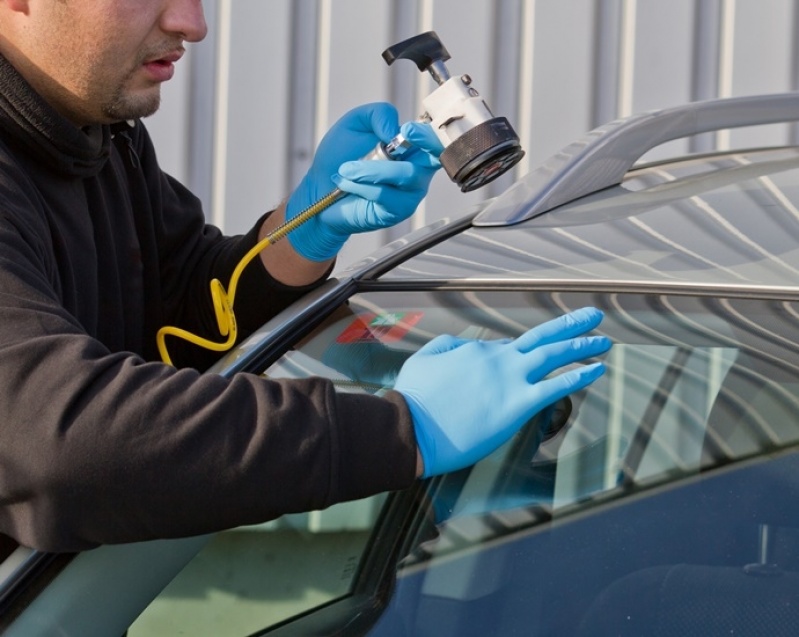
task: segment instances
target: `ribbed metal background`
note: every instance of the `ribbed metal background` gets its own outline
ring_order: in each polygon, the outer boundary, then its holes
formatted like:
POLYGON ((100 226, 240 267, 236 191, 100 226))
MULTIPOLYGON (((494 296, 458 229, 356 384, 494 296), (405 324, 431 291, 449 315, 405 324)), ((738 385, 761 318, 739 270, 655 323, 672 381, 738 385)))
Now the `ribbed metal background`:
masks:
MULTIPOLYGON (((275 205, 301 179, 320 137, 339 116, 357 104, 384 99, 397 105, 404 120, 418 116, 422 98, 435 87, 431 78, 403 60, 388 68, 379 54, 388 46, 423 31, 436 30, 453 58, 446 63, 453 74, 468 73, 495 113, 508 117, 520 135, 527 155, 515 173, 522 174, 590 129, 621 116, 702 99, 795 90, 799 85, 799 11, 794 0, 271 0, 205 0, 210 32, 205 42, 192 46, 173 81, 165 87, 162 110, 148 122, 165 168, 194 189, 206 204, 207 217, 228 232, 244 232, 259 213, 275 205)), ((514 177, 509 175, 479 191, 465 195, 442 174, 437 176, 426 202, 411 222, 400 228, 356 238, 343 252, 341 266, 414 227, 445 217, 461 216, 473 203, 503 191, 514 177)), ((787 125, 715 134, 667 144, 652 155, 797 139, 797 130, 787 125)))

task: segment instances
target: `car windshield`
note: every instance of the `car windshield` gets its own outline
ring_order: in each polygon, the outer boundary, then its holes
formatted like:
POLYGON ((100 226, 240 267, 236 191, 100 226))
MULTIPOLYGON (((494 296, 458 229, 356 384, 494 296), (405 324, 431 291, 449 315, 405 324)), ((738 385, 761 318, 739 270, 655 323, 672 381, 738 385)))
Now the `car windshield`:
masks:
MULTIPOLYGON (((763 559, 759 532, 791 526, 783 520, 726 502, 714 527, 694 516, 704 532, 689 531, 684 516, 702 514, 701 504, 687 500, 679 512, 664 510, 661 529, 653 529, 645 542, 629 532, 636 524, 617 519, 610 527, 607 549, 638 556, 626 567, 608 568, 607 559, 579 554, 582 548, 553 538, 580 537, 577 528, 606 528, 597 521, 603 511, 618 511, 668 487, 687 488, 693 478, 727 465, 739 466, 792 447, 799 439, 799 307, 796 303, 770 300, 659 295, 560 293, 496 290, 367 293, 351 298, 327 323, 267 371, 268 377, 328 376, 340 390, 380 394, 390 389, 403 361, 432 337, 444 333, 483 339, 514 337, 531 326, 587 304, 601 307, 607 315, 599 331, 614 340, 603 379, 538 414, 514 439, 473 468, 429 481, 426 505, 417 510, 417 534, 398 563, 395 594, 374 634, 389 634, 400 613, 435 627, 430 634, 486 634, 485 619, 517 629, 521 599, 547 593, 545 582, 584 592, 574 600, 580 611, 566 604, 563 592, 529 626, 531 635, 578 628, 564 619, 578 617, 614 578, 656 563, 690 560, 690 555, 665 556, 666 537, 676 537, 680 546, 694 547, 693 541, 722 543, 714 558, 740 566, 763 559), (741 524, 742 510, 750 517, 734 551, 728 535, 741 524), (515 599, 503 621, 499 593, 512 590, 515 599), (660 545, 652 562, 638 554, 651 550, 652 541, 660 545), (532 571, 520 575, 517 559, 532 571)), ((741 489, 738 498, 760 497, 766 509, 775 505, 754 476, 750 490, 741 489)), ((708 512, 719 503, 706 502, 708 512)))
POLYGON ((444 333, 483 339, 514 337, 530 327, 586 304, 601 306, 606 316, 599 330, 615 342, 607 360, 608 372, 587 391, 581 392, 543 412, 511 443, 485 462, 494 465, 525 438, 532 436, 530 466, 559 459, 577 472, 567 479, 567 466, 561 466, 552 497, 553 506, 562 507, 582 500, 588 493, 610 489, 621 483, 647 483, 744 457, 795 442, 799 432, 794 420, 798 405, 795 384, 799 375, 797 305, 788 302, 658 295, 596 295, 489 290, 465 292, 377 292, 355 296, 310 337, 266 371, 266 377, 281 378, 320 375, 331 378, 340 390, 380 394, 390 389, 403 362, 431 338, 444 333), (542 442, 532 433, 546 431, 542 442))
MULTIPOLYGON (((600 330, 615 342, 606 358, 607 372, 599 381, 538 413, 512 440, 472 468, 435 478, 388 498, 381 496, 217 535, 129 631, 131 637, 170 633, 176 625, 195 635, 247 634, 320 616, 336 602, 374 610, 374 635, 587 634, 695 634, 677 628, 658 633, 626 608, 614 614, 601 601, 630 576, 633 590, 663 590, 661 580, 713 581, 718 568, 723 582, 735 582, 741 572, 774 575, 773 564, 799 572, 799 515, 794 515, 794 495, 799 495, 799 462, 793 448, 799 440, 799 305, 794 302, 752 298, 717 298, 683 295, 529 291, 512 287, 502 289, 365 291, 352 297, 262 374, 270 378, 328 377, 340 391, 380 395, 390 391, 404 361, 432 338, 443 333, 482 339, 515 337, 532 326, 589 304, 606 312, 600 330), (618 623, 600 631, 596 617, 618 617, 618 623)), ((623 585, 621 599, 636 599, 636 608, 649 608, 623 585)), ((691 602, 700 596, 689 587, 679 589, 691 602)), ((773 587, 794 580, 761 577, 773 587)), ((747 604, 757 602, 758 594, 746 593, 747 604)), ((303 625, 298 634, 317 633, 303 625)))

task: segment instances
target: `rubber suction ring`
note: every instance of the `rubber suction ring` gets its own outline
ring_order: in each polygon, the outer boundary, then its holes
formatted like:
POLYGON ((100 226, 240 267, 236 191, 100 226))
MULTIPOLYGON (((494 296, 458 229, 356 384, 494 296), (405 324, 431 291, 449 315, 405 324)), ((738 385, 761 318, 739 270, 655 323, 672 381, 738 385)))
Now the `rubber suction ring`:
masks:
POLYGON ((442 165, 449 176, 464 192, 469 192, 489 183, 504 173, 518 162, 525 154, 520 145, 518 137, 508 121, 505 117, 496 117, 474 127, 462 135, 444 149, 440 157, 442 165))

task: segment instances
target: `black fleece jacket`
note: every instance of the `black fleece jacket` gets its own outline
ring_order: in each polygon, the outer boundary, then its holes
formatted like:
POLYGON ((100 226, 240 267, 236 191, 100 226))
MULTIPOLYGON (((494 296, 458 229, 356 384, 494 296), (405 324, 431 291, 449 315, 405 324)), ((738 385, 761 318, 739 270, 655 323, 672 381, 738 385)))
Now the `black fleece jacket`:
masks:
MULTIPOLYGON (((196 348, 169 343, 177 368, 160 363, 154 340, 157 330, 167 323, 215 337, 214 318, 209 306, 208 282, 214 277, 226 282, 239 259, 256 243, 258 225, 243 237, 226 237, 205 222, 198 199, 159 169, 152 144, 141 122, 79 129, 57 115, 0 56, 0 411, 0 531, 31 547, 53 551, 76 551, 102 544, 194 535, 270 519, 285 513, 318 509, 341 501, 408 486, 413 480, 416 456, 411 419, 402 398, 337 394, 327 380, 271 381, 243 373, 229 379, 199 372, 211 362, 196 348)), ((260 325, 307 290, 287 287, 271 278, 257 259, 246 268, 237 292, 237 318, 244 334, 260 325)))

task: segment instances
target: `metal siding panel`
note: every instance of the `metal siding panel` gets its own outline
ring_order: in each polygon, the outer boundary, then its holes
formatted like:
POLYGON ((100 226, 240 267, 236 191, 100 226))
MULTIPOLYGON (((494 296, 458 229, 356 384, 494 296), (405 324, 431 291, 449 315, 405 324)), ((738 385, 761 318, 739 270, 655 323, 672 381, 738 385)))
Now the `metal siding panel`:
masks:
POLYGON ((692 54, 694 39, 694 9, 692 0, 672 0, 667 4, 657 0, 638 0, 636 29, 646 37, 636 37, 633 106, 634 112, 681 105, 691 100, 692 54))
MULTIPOLYGON (((788 91, 792 89, 793 12, 796 4, 793 0, 736 0, 735 5, 735 31, 732 84, 732 95, 743 95, 788 91)), ((733 131, 730 136, 732 147, 762 145, 772 143, 783 143, 789 139, 789 128, 786 124, 733 131)))
POLYGON ((519 41, 518 86, 518 113, 513 123, 519 135, 521 144, 527 153, 521 160, 516 171, 518 175, 525 175, 535 163, 531 153, 530 141, 532 137, 533 113, 535 97, 533 90, 534 82, 535 46, 536 0, 524 0, 517 18, 519 25, 519 41))
POLYGON ((532 94, 531 121, 527 123, 532 137, 525 141, 525 149, 530 155, 529 163, 532 169, 591 128, 592 95, 594 12, 593 3, 582 0, 565 0, 556 3, 536 2, 533 62, 533 78, 525 78, 525 82, 532 80, 532 94))
POLYGON ((635 45, 637 33, 635 29, 636 19, 637 0, 622 0, 621 4, 619 32, 619 63, 617 94, 617 117, 626 117, 633 114, 632 96, 633 92, 635 45))
POLYGON ((300 181, 310 166, 316 145, 315 129, 317 92, 318 52, 318 0, 294 0, 292 6, 291 53, 289 59, 290 106, 287 118, 288 137, 286 149, 287 172, 283 191, 288 194, 300 181))
MULTIPOLYGON (((212 200, 214 141, 214 98, 216 73, 215 34, 211 28, 205 40, 192 47, 190 94, 185 116, 188 122, 189 138, 184 148, 188 159, 188 186, 202 201, 204 210, 210 210, 212 200)), ((206 19, 210 25, 215 21, 216 3, 208 3, 205 7, 206 19)))
MULTIPOLYGON (((691 101, 700 101, 720 97, 721 79, 720 57, 722 44, 722 0, 694 0, 695 10, 691 101)), ((688 146, 692 152, 707 152, 716 147, 717 136, 714 132, 693 137, 688 146)))
MULTIPOLYGON (((417 97, 417 89, 419 85, 419 73, 413 73, 407 68, 407 64, 395 64, 388 68, 388 97, 398 109, 402 121, 416 119, 421 113, 421 106, 417 97)), ((414 36, 422 31, 419 27, 421 16, 419 2, 411 0, 393 0, 391 5, 390 26, 387 39, 383 44, 383 49, 414 36)))
POLYGON ((215 211, 226 233, 246 232, 261 213, 274 206, 285 196, 285 185, 287 132, 289 76, 291 0, 273 0, 266 4, 258 0, 236 0, 232 2, 230 52, 226 150, 227 160, 223 211, 215 211))
MULTIPOLYGON (((491 43, 496 14, 495 3, 482 0, 436 0, 433 6, 433 28, 439 36, 453 58, 446 63, 453 75, 469 74, 474 81, 474 85, 486 98, 491 105, 491 91, 493 75, 491 43)), ((434 82, 430 80, 430 90, 435 87, 434 82)))
MULTIPOLYGON (((792 9, 793 13, 791 24, 792 24, 792 45, 790 58, 792 62, 791 89, 793 91, 799 90, 799 3, 794 2, 792 9)), ((799 144, 799 123, 795 123, 790 126, 789 143, 794 144, 799 144)))
MULTIPOLYGON (((692 0, 671 0, 667 3, 657 0, 637 0, 635 30, 642 37, 636 37, 635 48, 632 105, 632 112, 636 113, 661 108, 680 105, 691 101, 692 55, 694 40, 694 8, 692 0)), ((674 156, 688 151, 688 140, 678 140, 663 145, 647 154, 646 159, 674 156)))
POLYGON ((591 129, 613 120, 619 116, 619 103, 620 67, 622 31, 622 0, 597 0, 595 7, 594 42, 593 53, 594 57, 592 67, 593 74, 592 85, 593 92, 591 129))
POLYGON ((320 120, 324 124, 317 134, 319 139, 339 117, 354 107, 365 103, 387 100, 390 85, 387 67, 380 54, 386 47, 391 33, 389 25, 390 7, 388 0, 375 0, 368 2, 363 0, 326 0, 331 6, 328 20, 320 25, 320 40, 329 42, 329 50, 319 52, 324 56, 329 76, 320 79, 329 89, 328 94, 320 97, 320 106, 327 104, 327 112, 323 112, 320 120))

